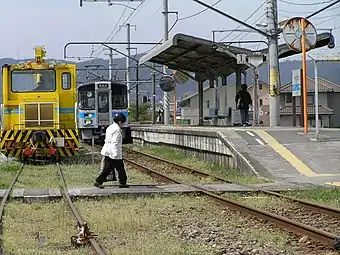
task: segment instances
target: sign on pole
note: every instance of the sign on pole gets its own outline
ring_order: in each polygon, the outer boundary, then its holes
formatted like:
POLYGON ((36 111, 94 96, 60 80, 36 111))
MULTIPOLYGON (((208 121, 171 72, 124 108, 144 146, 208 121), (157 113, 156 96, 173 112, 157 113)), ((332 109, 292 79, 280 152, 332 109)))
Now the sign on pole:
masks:
POLYGON ((292 97, 301 96, 301 69, 294 69, 296 70, 292 70, 292 97))

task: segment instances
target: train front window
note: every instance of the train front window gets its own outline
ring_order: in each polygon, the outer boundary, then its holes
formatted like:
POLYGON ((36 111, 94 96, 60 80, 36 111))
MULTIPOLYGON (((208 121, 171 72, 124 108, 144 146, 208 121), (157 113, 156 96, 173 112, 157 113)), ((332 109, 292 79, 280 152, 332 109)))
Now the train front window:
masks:
POLYGON ((127 87, 124 85, 120 85, 112 84, 112 89, 111 87, 112 93, 112 109, 120 109, 127 108, 127 87))
POLYGON ((95 93, 92 91, 79 91, 79 95, 78 93, 79 99, 79 108, 83 110, 94 110, 95 108, 95 93))
POLYGON ((109 111, 109 93, 107 92, 99 92, 98 95, 98 109, 99 113, 108 113, 109 111))
POLYGON ((52 92, 56 90, 56 76, 54 70, 14 70, 11 72, 12 84, 12 91, 15 92, 52 92))

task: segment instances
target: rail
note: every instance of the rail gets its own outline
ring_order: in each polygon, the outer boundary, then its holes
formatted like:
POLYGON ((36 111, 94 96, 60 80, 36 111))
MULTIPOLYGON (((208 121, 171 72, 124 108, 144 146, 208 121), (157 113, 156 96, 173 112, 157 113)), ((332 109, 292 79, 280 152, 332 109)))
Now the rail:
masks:
POLYGON ((3 254, 3 241, 1 237, 2 235, 2 220, 5 208, 6 203, 9 196, 17 180, 24 168, 24 164, 21 164, 21 165, 15 176, 12 181, 5 193, 2 199, 2 201, 0 207, 0 254, 3 254))
MULTIPOLYGON (((72 213, 77 220, 78 224, 78 226, 83 227, 85 227, 85 233, 87 230, 87 222, 85 222, 77 210, 73 202, 72 201, 67 189, 67 185, 62 171, 60 166, 57 162, 58 173, 63 187, 63 192, 66 199, 69 207, 72 213)), ((106 255, 106 254, 97 242, 98 241, 91 236, 90 235, 89 239, 92 249, 99 255, 106 255)))
POLYGON ((324 205, 318 204, 304 200, 292 197, 275 192, 263 189, 257 189, 249 185, 243 184, 237 182, 231 181, 221 177, 217 176, 198 170, 192 169, 188 167, 178 164, 162 158, 142 152, 131 149, 128 149, 134 153, 160 161, 170 165, 182 171, 187 171, 203 177, 208 177, 213 178, 219 181, 223 181, 223 182, 237 185, 254 191, 255 192, 261 192, 264 194, 275 196, 280 198, 289 200, 298 203, 304 207, 313 211, 323 213, 332 216, 340 217, 340 209, 324 205))
MULTIPOLYGON (((233 201, 218 195, 208 190, 196 185, 187 185, 196 189, 205 195, 215 200, 219 203, 227 206, 232 207, 240 211, 248 213, 255 216, 269 221, 283 228, 294 232, 295 233, 305 235, 327 246, 331 246, 333 249, 338 250, 340 249, 340 236, 312 227, 302 223, 297 222, 285 217, 258 209, 233 201)), ((151 173, 161 179, 180 184, 185 184, 180 181, 137 163, 137 162, 127 159, 125 159, 126 162, 143 171, 147 173, 151 173)), ((194 170, 201 174, 204 172, 194 170)), ((181 166, 182 170, 186 167, 181 166)), ((163 162, 169 162, 168 160, 163 162)), ((194 169, 190 169, 191 172, 194 169)), ((275 192, 269 192, 275 194, 275 192)))
MULTIPOLYGON (((97 235, 94 235, 90 232, 86 222, 83 219, 77 210, 75 206, 72 201, 67 189, 67 185, 62 171, 60 166, 57 162, 58 173, 62 186, 64 195, 67 201, 69 207, 72 213, 76 219, 78 223, 78 227, 79 233, 77 237, 74 237, 79 239, 85 243, 89 242, 94 252, 99 255, 107 255, 100 246, 95 238, 93 238, 97 235)), ((1 237, 2 235, 2 221, 6 203, 13 188, 23 170, 25 165, 21 164, 20 168, 17 172, 11 183, 3 196, 2 201, 0 207, 0 254, 4 254, 3 247, 3 241, 1 237)))

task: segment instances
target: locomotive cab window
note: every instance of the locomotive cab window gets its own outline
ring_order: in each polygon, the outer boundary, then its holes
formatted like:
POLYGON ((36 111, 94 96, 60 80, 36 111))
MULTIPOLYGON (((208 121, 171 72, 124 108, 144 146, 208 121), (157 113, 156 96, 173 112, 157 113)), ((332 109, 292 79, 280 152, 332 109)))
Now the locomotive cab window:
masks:
POLYGON ((125 85, 118 85, 116 84, 112 86, 112 108, 115 109, 122 109, 127 108, 127 86, 125 85))
POLYGON ((79 91, 78 98, 79 96, 79 108, 83 110, 94 110, 95 108, 95 93, 91 91, 81 90, 83 91, 79 91))
POLYGON ((109 111, 109 93, 107 92, 99 92, 98 95, 98 109, 99 113, 108 113, 109 111))
POLYGON ((54 70, 13 70, 11 73, 12 83, 11 88, 13 92, 51 92, 55 91, 56 87, 56 78, 54 70))
POLYGON ((67 90, 71 89, 71 75, 68 71, 67 73, 62 73, 62 88, 63 90, 67 90))

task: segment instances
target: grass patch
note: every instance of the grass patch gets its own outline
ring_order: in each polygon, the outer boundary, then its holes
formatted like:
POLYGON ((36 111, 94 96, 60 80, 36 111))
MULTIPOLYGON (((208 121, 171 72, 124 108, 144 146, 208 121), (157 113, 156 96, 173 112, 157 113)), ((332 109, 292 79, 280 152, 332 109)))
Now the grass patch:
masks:
POLYGON ((25 204, 15 201, 9 203, 6 207, 6 212, 4 216, 4 221, 3 225, 4 229, 3 236, 3 245, 5 254, 12 254, 29 255, 33 254, 46 255, 63 255, 61 254, 72 255, 89 254, 88 248, 76 250, 70 246, 70 237, 77 234, 76 227, 75 229, 76 222, 70 212, 66 203, 62 202, 38 204, 25 204), (44 244, 41 249, 38 246, 38 235, 46 238, 44 244))
MULTIPOLYGON (((170 196, 166 197, 154 196, 155 197, 123 198, 106 198, 99 200, 76 200, 76 205, 85 220, 89 222, 90 230, 98 234, 98 241, 110 254, 149 255, 169 255, 186 254, 190 255, 241 254, 278 254, 283 250, 290 254, 304 254, 299 247, 292 247, 292 243, 298 243, 288 233, 273 228, 249 217, 214 203, 206 197, 182 196, 170 196), (250 252, 257 248, 257 253, 250 252)), ((71 215, 65 202, 59 202, 39 204, 25 204, 15 201, 8 204, 4 219, 4 244, 5 254, 37 254, 41 255, 60 254, 74 255, 83 254, 89 254, 88 249, 76 250, 70 246, 70 237, 76 234, 75 221, 71 215), (38 234, 45 237, 46 241, 42 248, 38 248, 38 234)))
MULTIPOLYGON (((277 247, 277 240, 280 240, 278 249, 282 249, 282 245, 288 243, 288 234, 277 231, 268 231, 264 225, 260 231, 253 222, 249 223, 249 218, 240 215, 236 212, 222 211, 220 207, 203 197, 182 196, 160 197, 156 196, 152 198, 126 199, 118 198, 86 202, 85 200, 77 201, 77 206, 83 215, 91 224, 91 229, 99 234, 100 242, 113 254, 127 254, 131 255, 144 254, 152 255, 165 254, 229 254, 228 252, 223 253, 223 249, 229 249, 236 240, 255 240, 270 247, 277 247)), ((285 249, 289 250, 286 244, 285 249)))
POLYGON ((58 188, 59 186, 59 179, 57 171, 57 166, 55 165, 25 165, 25 166, 16 183, 14 188, 58 188))
MULTIPOLYGON (((96 177, 98 176, 100 168, 100 164, 91 165, 81 164, 76 165, 61 165, 62 170, 63 170, 66 182, 69 187, 75 187, 79 188, 88 187, 92 187, 96 177)), ((126 167, 126 170, 128 178, 128 183, 135 184, 147 184, 158 183, 154 179, 145 174, 144 174, 139 171, 129 167, 126 167)), ((113 182, 108 182, 111 183, 113 182)))
POLYGON ((291 196, 302 199, 314 201, 313 202, 335 207, 340 207, 340 189, 338 188, 317 187, 317 188, 305 190, 296 190, 285 192, 286 195, 291 196))
POLYGON ((195 157, 186 155, 182 152, 171 149, 164 147, 156 147, 154 146, 150 147, 146 147, 134 146, 134 149, 169 160, 173 162, 181 164, 188 167, 206 172, 215 175, 219 176, 228 180, 245 184, 253 184, 266 183, 270 181, 262 177, 252 176, 243 173, 236 169, 229 169, 216 164, 210 162, 206 162, 202 161, 195 157))
POLYGON ((13 180, 14 177, 16 173, 19 169, 20 167, 20 163, 16 162, 5 162, 0 164, 0 177, 1 175, 0 182, 0 189, 7 189, 10 184, 13 180))

